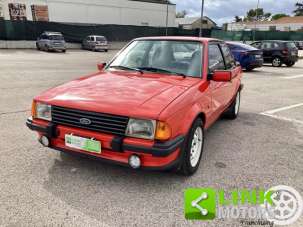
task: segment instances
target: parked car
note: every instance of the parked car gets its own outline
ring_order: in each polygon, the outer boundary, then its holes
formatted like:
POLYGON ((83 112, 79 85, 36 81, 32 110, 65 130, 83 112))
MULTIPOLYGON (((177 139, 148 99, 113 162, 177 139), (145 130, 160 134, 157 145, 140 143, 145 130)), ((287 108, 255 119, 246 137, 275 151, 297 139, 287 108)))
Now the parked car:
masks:
POLYGON ((27 125, 30 129, 38 132, 40 144, 60 151, 85 155, 109 161, 134 168, 156 169, 160 170, 176 168, 185 175, 191 175, 197 170, 202 156, 204 143, 204 130, 208 128, 223 114, 226 118, 235 119, 239 114, 242 71, 240 66, 237 66, 228 46, 222 41, 213 39, 186 37, 155 37, 151 38, 139 38, 132 41, 107 65, 103 63, 98 65, 99 73, 81 78, 51 89, 34 98, 32 108, 32 116, 27 121, 27 125))
POLYGON ((263 51, 249 45, 237 42, 227 42, 227 44, 231 50, 234 57, 236 61, 237 61, 241 64, 242 68, 247 69, 245 70, 250 71, 256 68, 264 66, 263 65, 263 51))
POLYGON ((251 45, 259 49, 263 49, 263 54, 264 62, 267 63, 271 63, 275 67, 279 67, 283 65, 281 64, 285 64, 289 67, 293 66, 298 60, 298 50, 294 42, 288 41, 274 41, 268 40, 270 41, 261 41, 252 43, 251 45))
POLYGON ((303 41, 295 41, 296 46, 299 50, 303 50, 303 41))
POLYGON ((58 32, 43 32, 38 38, 36 42, 36 46, 38 50, 53 51, 59 51, 66 52, 66 44, 63 36, 62 33, 58 32))
POLYGON ((106 38, 106 37, 103 36, 91 35, 85 38, 82 43, 82 48, 85 49, 95 51, 99 51, 103 50, 103 51, 107 52, 109 48, 108 42, 106 38))

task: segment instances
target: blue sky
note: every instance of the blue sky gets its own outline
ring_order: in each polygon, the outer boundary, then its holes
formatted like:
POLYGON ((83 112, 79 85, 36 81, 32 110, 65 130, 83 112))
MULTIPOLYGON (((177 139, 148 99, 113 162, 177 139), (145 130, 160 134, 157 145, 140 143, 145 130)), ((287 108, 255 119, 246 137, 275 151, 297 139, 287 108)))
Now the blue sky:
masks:
MULTIPOLYGON (((235 15, 244 16, 248 10, 252 8, 256 8, 257 0, 205 0, 205 15, 211 18, 220 25, 226 22, 231 22, 234 18, 235 15)), ((277 13, 281 13, 292 14, 293 9, 296 2, 301 0, 260 0, 260 7, 263 8, 266 12, 277 13)), ((189 14, 189 16, 200 16, 201 0, 170 0, 177 5, 177 11, 186 10, 189 14)))

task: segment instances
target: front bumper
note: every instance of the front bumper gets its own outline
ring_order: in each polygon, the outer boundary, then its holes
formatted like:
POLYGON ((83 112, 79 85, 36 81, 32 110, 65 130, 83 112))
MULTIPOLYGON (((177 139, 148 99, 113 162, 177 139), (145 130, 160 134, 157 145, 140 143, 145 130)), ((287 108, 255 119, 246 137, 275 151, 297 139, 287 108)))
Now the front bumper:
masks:
POLYGON ((128 159, 133 154, 139 155, 142 160, 142 168, 157 170, 169 169, 172 168, 178 164, 180 160, 182 147, 185 139, 185 136, 179 136, 167 142, 154 142, 153 144, 140 141, 141 140, 135 139, 103 134, 80 129, 62 126, 58 126, 52 123, 28 118, 26 124, 28 128, 39 133, 40 137, 45 135, 50 141, 50 148, 57 150, 96 158, 122 165, 128 166, 128 159), (80 150, 76 150, 65 146, 65 139, 64 141, 65 134, 72 134, 70 133, 88 138, 94 138, 99 141, 101 141, 102 147, 102 154, 95 154, 80 150))

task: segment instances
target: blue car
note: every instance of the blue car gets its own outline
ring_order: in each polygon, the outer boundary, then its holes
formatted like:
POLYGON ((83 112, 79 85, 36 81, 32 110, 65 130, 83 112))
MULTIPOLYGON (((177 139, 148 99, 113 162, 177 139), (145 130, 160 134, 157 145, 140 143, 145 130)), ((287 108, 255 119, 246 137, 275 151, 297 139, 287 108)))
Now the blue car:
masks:
POLYGON ((256 68, 264 66, 263 65, 263 51, 249 45, 237 42, 227 42, 227 44, 232 52, 233 55, 236 61, 237 61, 241 64, 242 68, 248 70, 246 71, 250 71, 256 68))

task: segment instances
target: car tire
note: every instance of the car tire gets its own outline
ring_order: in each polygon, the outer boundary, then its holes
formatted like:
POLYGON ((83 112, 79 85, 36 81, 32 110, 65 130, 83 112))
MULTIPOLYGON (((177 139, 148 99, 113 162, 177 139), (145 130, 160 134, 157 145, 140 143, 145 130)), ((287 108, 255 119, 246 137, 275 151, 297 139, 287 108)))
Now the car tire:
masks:
POLYGON ((185 176, 190 176, 194 174, 197 170, 199 167, 203 151, 204 145, 204 125, 203 121, 199 118, 197 118, 192 125, 192 126, 186 138, 186 140, 182 150, 183 154, 183 156, 180 167, 178 171, 181 174, 185 176))
POLYGON ((230 106, 226 111, 224 114, 224 117, 228 119, 233 120, 237 118, 239 114, 240 107, 241 101, 241 93, 242 92, 238 91, 234 100, 230 106))
POLYGON ((282 65, 282 59, 279 57, 277 56, 273 58, 272 61, 272 66, 275 67, 281 67, 282 65))
POLYGON ((66 50, 62 50, 63 53, 66 53, 66 50))
POLYGON ((105 52, 108 52, 108 49, 106 49, 105 52))
POLYGON ((41 51, 39 50, 41 50, 37 42, 36 45, 37 50, 41 51))
POLYGON ((295 62, 290 62, 286 63, 287 68, 288 67, 291 67, 295 65, 295 62))
POLYGON ((246 67, 245 71, 246 69, 246 72, 250 72, 253 71, 254 68, 250 67, 246 67))

